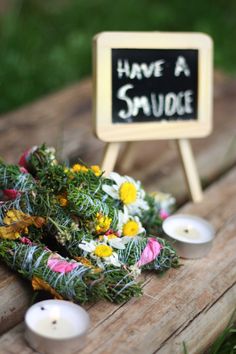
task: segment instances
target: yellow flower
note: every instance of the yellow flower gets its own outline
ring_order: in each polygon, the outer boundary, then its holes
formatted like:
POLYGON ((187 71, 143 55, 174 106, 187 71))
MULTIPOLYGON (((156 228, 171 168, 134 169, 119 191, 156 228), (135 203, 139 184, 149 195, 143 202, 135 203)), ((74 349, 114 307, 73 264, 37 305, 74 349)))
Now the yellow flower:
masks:
POLYGON ((8 211, 6 215, 3 219, 3 222, 8 226, 1 226, 0 229, 0 238, 11 239, 15 239, 20 237, 21 233, 29 234, 28 233, 28 226, 33 225, 38 228, 41 228, 45 222, 45 219, 41 217, 35 216, 31 216, 22 212, 22 211, 14 209, 8 211))
POLYGON ((93 266, 90 260, 85 257, 77 256, 73 258, 75 259, 75 260, 79 262, 88 267, 93 267, 93 266))
POLYGON ((60 205, 61 206, 63 207, 68 205, 68 201, 66 197, 63 195, 58 195, 57 198, 60 205))
MULTIPOLYGON (((106 238, 109 240, 113 239, 118 238, 115 234, 108 234, 110 235, 106 235, 106 238)), ((104 239, 104 235, 100 235, 102 236, 99 236, 99 241, 103 241, 104 239)))
POLYGON ((87 172, 88 170, 88 168, 87 167, 82 165, 81 168, 81 172, 87 172))
POLYGON ((85 266, 91 268, 91 273, 95 274, 98 273, 102 272, 102 269, 98 267, 94 267, 90 260, 88 258, 84 257, 74 257, 75 260, 81 263, 85 266))
POLYGON ((128 204, 133 203, 136 201, 137 197, 137 190, 134 184, 130 182, 125 182, 123 183, 122 183, 119 189, 119 195, 120 199, 124 204, 128 204))
POLYGON ((12 226, 4 226, 0 227, 0 238, 6 239, 10 239, 13 240, 19 238, 21 236, 19 232, 12 228, 10 227, 12 226))
POLYGON ((32 286, 35 291, 39 290, 43 290, 49 292, 54 298, 59 300, 63 300, 63 297, 59 294, 46 282, 40 278, 35 276, 32 279, 32 286))
POLYGON ((76 173, 81 172, 87 172, 88 170, 89 169, 85 166, 80 164, 74 164, 72 168, 71 167, 72 172, 76 173))
POLYGON ((95 229, 98 234, 106 232, 110 227, 112 219, 107 216, 102 215, 104 214, 98 213, 96 215, 96 224, 95 229))
POLYGON ((18 210, 14 209, 7 211, 7 213, 5 217, 3 218, 3 222, 7 225, 11 225, 13 223, 18 221, 22 219, 27 214, 25 214, 22 212, 18 210))
POLYGON ((76 172, 80 172, 81 168, 81 165, 79 164, 74 164, 71 169, 72 171, 76 173, 76 172))
POLYGON ((100 176, 102 173, 102 172, 99 166, 97 165, 92 165, 91 168, 92 172, 93 171, 96 176, 100 176))
POLYGON ((94 268, 96 267, 92 268, 91 273, 95 274, 100 273, 103 271, 100 267, 98 267, 94 268))
POLYGON ((113 251, 111 247, 107 245, 103 244, 96 246, 95 251, 94 249, 94 254, 99 257, 107 257, 111 256, 113 251))
POLYGON ((130 220, 123 225, 123 228, 122 232, 123 236, 136 236, 138 234, 139 228, 139 224, 134 220, 130 220))

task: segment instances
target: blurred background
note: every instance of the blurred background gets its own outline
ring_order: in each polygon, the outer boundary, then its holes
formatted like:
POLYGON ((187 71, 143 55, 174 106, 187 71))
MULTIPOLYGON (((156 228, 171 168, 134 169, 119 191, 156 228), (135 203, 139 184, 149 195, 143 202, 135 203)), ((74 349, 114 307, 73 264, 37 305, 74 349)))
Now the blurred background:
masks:
POLYGON ((119 0, 115 1, 107 0, 0 0, 0 82, 1 88, 0 111, 2 113, 9 111, 49 93, 58 90, 91 74, 91 39, 96 32, 117 30, 162 31, 198 31, 205 32, 212 36, 215 44, 215 67, 234 76, 236 72, 236 49, 235 45, 236 31, 236 0, 200 0, 196 1, 174 0, 119 0))

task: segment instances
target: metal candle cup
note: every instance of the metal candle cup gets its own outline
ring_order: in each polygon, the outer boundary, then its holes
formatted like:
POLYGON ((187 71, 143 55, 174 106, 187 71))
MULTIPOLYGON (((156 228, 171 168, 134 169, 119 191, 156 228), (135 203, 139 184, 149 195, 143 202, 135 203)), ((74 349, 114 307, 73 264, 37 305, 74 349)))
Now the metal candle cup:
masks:
POLYGON ((25 321, 26 329, 25 336, 27 341, 31 347, 40 353, 45 354, 71 354, 79 351, 84 345, 90 322, 87 312, 81 307, 68 301, 58 300, 46 300, 35 304, 28 309, 25 316, 25 321))
POLYGON ((183 258, 188 258, 192 259, 199 258, 206 256, 210 250, 212 246, 213 241, 215 232, 213 227, 210 223, 203 219, 199 217, 191 215, 174 215, 169 217, 164 221, 162 226, 168 240, 173 246, 176 250, 178 255, 183 258))

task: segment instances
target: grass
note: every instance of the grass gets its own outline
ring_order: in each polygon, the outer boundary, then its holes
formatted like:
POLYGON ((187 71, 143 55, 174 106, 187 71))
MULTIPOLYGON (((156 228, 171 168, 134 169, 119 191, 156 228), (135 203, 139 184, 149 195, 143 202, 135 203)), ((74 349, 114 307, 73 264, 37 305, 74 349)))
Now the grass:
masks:
POLYGON ((236 0, 200 0, 191 2, 183 0, 119 0, 115 1, 107 0, 52 0, 48 1, 38 0, 11 0, 12 10, 0 17, 0 85, 1 91, 0 112, 5 112, 72 83, 87 75, 91 75, 91 39, 95 33, 108 30, 181 31, 198 31, 205 32, 211 35, 215 42, 215 66, 231 73, 236 73, 236 48, 233 44, 233 38, 236 38, 236 23, 235 19, 236 7, 236 0))

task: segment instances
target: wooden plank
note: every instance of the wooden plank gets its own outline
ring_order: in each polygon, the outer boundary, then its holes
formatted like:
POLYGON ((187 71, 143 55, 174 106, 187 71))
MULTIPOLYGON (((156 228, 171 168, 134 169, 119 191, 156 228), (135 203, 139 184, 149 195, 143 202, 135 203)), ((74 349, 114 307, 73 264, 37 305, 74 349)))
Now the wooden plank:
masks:
POLYGON ((0 297, 1 301, 0 312, 0 334, 12 327, 17 323, 21 321, 26 308, 30 305, 30 300, 32 293, 30 290, 30 286, 28 282, 21 279, 16 275, 11 272, 4 264, 0 264, 0 297))
MULTIPOLYGON (((214 226, 216 230, 216 238, 212 249, 209 255, 203 259, 182 261, 183 267, 177 270, 171 270, 165 276, 159 277, 147 273, 144 289, 144 296, 140 298, 131 300, 121 306, 108 303, 99 303, 89 309, 92 321, 92 327, 88 337, 87 345, 81 353, 85 354, 92 353, 135 353, 166 353, 183 353, 182 344, 185 340, 191 354, 201 353, 214 339, 225 326, 236 304, 236 261, 235 257, 236 241, 235 235, 236 221, 236 167, 233 170, 207 190, 203 202, 199 204, 188 204, 179 211, 183 213, 192 213, 208 219, 214 226)), ((27 347, 23 337, 23 329, 22 325, 14 328, 0 338, 0 346, 4 353, 12 354, 16 352, 33 353, 27 347)))
POLYGON ((0 116, 0 131, 1 135, 0 146, 0 154, 7 162, 16 162, 19 156, 19 152, 23 151, 30 147, 44 142, 57 147, 64 158, 75 154, 78 158, 78 150, 80 156, 88 161, 97 162, 97 157, 102 155, 101 149, 104 144, 98 142, 92 134, 90 126, 91 104, 91 80, 86 80, 57 93, 46 97, 34 103, 13 112, 0 116), (95 155, 94 160, 90 159, 95 155))

